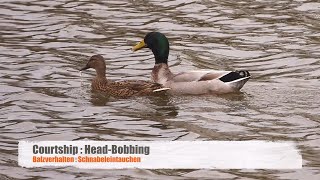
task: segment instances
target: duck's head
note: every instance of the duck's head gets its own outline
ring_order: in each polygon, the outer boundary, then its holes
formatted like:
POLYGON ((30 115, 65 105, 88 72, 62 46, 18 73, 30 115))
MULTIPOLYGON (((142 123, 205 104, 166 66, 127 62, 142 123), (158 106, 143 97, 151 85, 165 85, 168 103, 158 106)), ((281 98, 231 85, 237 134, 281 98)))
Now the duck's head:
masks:
POLYGON ((169 52, 169 43, 167 38, 166 37, 166 36, 159 32, 151 32, 147 34, 142 41, 141 41, 132 48, 133 51, 136 51, 141 49, 147 47, 152 50, 153 53, 155 57, 155 64, 164 63, 166 63, 167 64, 169 52))
POLYGON ((92 55, 84 68, 83 66, 83 68, 79 70, 81 71, 86 70, 92 68, 96 70, 98 74, 105 74, 106 67, 104 59, 101 55, 93 55, 93 57, 92 55))

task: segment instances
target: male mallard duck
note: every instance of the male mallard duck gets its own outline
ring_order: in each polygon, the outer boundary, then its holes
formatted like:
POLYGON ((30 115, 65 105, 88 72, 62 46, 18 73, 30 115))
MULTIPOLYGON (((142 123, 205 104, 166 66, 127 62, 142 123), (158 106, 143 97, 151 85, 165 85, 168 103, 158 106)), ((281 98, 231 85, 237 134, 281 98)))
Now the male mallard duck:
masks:
POLYGON ((87 69, 92 68, 96 70, 96 76, 92 81, 92 90, 94 90, 106 93, 108 95, 118 97, 142 96, 145 95, 155 95, 161 92, 168 90, 170 88, 165 88, 161 85, 157 83, 150 82, 141 80, 136 80, 138 81, 132 80, 121 81, 115 82, 116 81, 107 80, 105 73, 106 71, 106 67, 104 59, 101 55, 93 55, 89 60, 85 67, 83 67, 80 71, 86 70, 87 69))
POLYGON ((158 32, 151 32, 146 35, 144 39, 132 48, 133 52, 143 48, 147 47, 152 50, 155 58, 155 65, 152 71, 152 80, 157 83, 161 84, 165 87, 170 88, 170 92, 174 94, 221 94, 239 91, 248 80, 250 77, 250 73, 247 71, 219 71, 215 70, 203 71, 196 71, 182 72, 177 74, 173 74, 170 70, 168 65, 169 45, 168 39, 162 34, 158 32))

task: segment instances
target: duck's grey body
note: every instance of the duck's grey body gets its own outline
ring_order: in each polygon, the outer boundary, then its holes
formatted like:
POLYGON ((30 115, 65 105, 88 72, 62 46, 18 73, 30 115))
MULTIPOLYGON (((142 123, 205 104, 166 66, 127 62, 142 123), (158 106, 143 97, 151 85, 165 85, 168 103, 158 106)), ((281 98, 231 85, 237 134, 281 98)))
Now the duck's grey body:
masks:
POLYGON ((246 71, 241 71, 237 72, 229 71, 207 70, 195 71, 182 72, 177 74, 173 74, 170 70, 167 64, 163 63, 155 65, 152 72, 152 80, 157 83, 161 84, 165 87, 170 88, 169 92, 173 94, 191 94, 195 95, 206 94, 221 94, 235 92, 239 91, 243 86, 250 78, 250 74, 246 71))

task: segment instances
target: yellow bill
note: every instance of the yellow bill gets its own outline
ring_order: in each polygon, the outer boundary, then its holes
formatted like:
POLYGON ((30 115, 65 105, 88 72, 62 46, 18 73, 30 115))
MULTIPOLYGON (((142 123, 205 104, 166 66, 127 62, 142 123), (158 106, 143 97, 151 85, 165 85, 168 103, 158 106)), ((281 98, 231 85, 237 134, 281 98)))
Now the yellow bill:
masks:
POLYGON ((132 51, 136 51, 141 49, 147 46, 146 45, 143 39, 142 41, 141 41, 132 48, 132 51))

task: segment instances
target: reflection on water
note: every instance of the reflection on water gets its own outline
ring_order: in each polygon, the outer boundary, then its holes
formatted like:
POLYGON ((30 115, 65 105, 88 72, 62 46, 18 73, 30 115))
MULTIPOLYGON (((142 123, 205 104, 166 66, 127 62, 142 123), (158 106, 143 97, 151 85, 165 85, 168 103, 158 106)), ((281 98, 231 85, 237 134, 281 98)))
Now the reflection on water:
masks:
POLYGON ((192 1, 107 1, 101 2, 89 0, 79 1, 15 1, 3 0, 0 6, 0 95, 0 126, 1 130, 0 165, 0 179, 29 178, 72 179, 81 176, 87 178, 151 178, 157 179, 168 178, 211 178, 215 177, 223 179, 238 178, 249 179, 318 179, 320 172, 319 158, 320 142, 319 130, 320 116, 319 82, 320 72, 320 31, 320 4, 317 0, 293 1, 192 1), (167 170, 116 170, 112 171, 75 169, 71 167, 30 169, 20 168, 17 164, 17 140, 29 140, 224 140, 244 140, 293 141, 297 143, 303 157, 304 168, 300 170, 167 170), (94 54, 101 54, 106 58, 107 74, 110 79, 137 79, 148 80, 154 63, 153 56, 150 51, 130 52, 131 47, 148 32, 156 30, 162 32, 169 38, 171 47, 169 63, 173 71, 181 71, 193 69, 248 69, 253 76, 240 93, 217 96, 136 97, 128 99, 114 99, 91 93, 90 80, 95 72, 90 71, 79 77, 78 69, 86 63, 88 57, 94 54))

